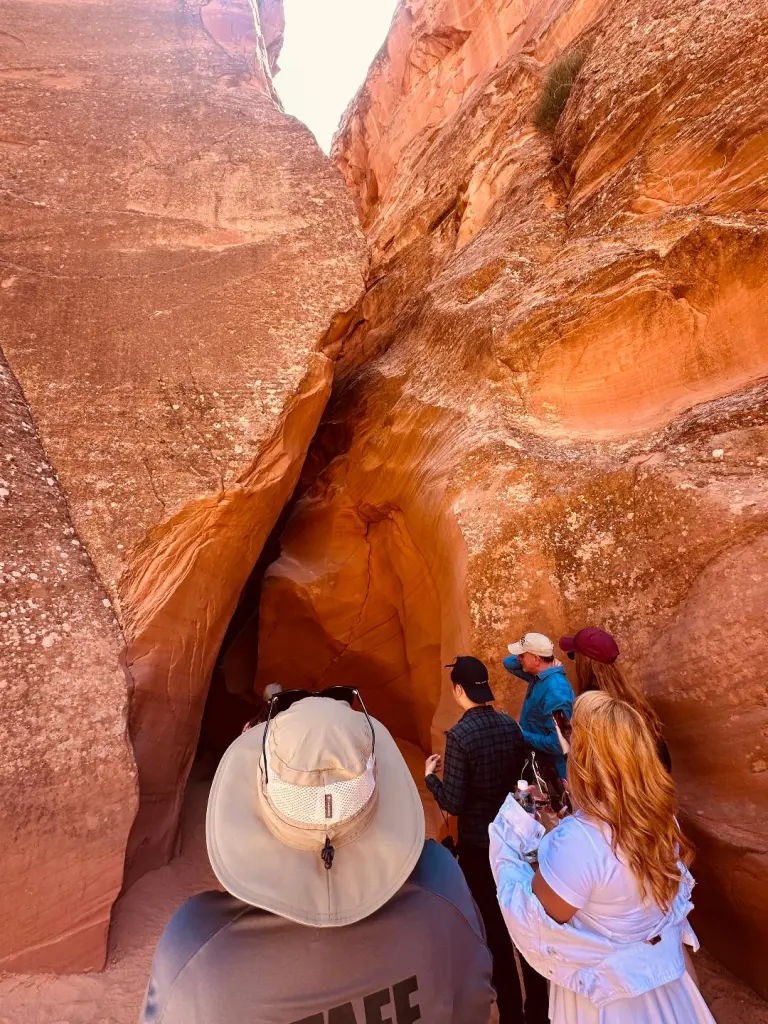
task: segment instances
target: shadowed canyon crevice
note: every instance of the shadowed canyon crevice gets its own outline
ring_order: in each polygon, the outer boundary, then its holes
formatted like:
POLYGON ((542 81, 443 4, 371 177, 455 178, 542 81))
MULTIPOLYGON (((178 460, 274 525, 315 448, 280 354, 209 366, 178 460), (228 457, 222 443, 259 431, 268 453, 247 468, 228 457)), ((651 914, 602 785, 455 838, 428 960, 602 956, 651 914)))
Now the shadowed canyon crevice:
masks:
POLYGON ((626 661, 658 706, 672 751, 686 827, 698 848, 697 927, 710 950, 764 995, 768 897, 768 696, 765 683, 768 528, 768 109, 762 85, 768 1, 702 0, 401 0, 389 36, 343 121, 330 164, 303 127, 283 113, 272 81, 285 28, 281 0, 104 2, 100 6, 9 0, 0 9, 0 88, 9 114, 0 146, 4 232, 0 271, 3 461, 0 472, 4 588, 2 694, 3 864, 0 969, 78 971, 102 966, 111 905, 124 878, 126 886, 174 856, 181 808, 213 676, 211 702, 277 681, 288 687, 351 683, 398 738, 415 770, 457 716, 442 667, 463 651, 486 659, 501 706, 517 713, 522 692, 499 666, 509 640, 532 627, 554 635, 592 623, 615 631, 626 661), (578 73, 552 133, 534 127, 541 96, 560 59, 578 54, 578 73))

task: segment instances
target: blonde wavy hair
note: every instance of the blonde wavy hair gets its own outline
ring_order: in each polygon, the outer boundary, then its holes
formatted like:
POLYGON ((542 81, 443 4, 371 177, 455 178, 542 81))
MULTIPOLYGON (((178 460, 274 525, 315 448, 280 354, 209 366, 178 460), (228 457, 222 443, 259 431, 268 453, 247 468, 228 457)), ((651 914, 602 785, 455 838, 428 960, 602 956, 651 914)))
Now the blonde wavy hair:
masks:
POLYGON ((680 861, 688 867, 693 858, 693 848, 683 834, 676 819, 676 793, 673 781, 659 760, 654 737, 641 713, 626 702, 598 690, 580 695, 575 701, 568 769, 569 790, 574 808, 610 827, 612 849, 624 858, 637 879, 645 900, 652 899, 664 912, 668 911, 677 893, 681 879, 680 861))
POLYGON ((659 719, 647 698, 639 687, 623 673, 622 669, 615 663, 609 664, 600 663, 576 651, 575 655, 576 695, 595 690, 599 690, 606 693, 612 697, 627 703, 641 714, 656 740, 661 737, 661 727, 659 719))

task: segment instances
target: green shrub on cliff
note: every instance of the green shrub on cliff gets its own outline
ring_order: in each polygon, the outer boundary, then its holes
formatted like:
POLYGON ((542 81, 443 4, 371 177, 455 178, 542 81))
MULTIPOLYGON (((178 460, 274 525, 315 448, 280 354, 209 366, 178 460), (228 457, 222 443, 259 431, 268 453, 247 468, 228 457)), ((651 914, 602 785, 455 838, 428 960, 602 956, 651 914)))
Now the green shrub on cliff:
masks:
POLYGON ((582 51, 574 51, 556 59, 549 68, 542 93, 534 115, 534 123, 539 130, 552 134, 562 114, 573 86, 586 58, 586 53, 582 51))

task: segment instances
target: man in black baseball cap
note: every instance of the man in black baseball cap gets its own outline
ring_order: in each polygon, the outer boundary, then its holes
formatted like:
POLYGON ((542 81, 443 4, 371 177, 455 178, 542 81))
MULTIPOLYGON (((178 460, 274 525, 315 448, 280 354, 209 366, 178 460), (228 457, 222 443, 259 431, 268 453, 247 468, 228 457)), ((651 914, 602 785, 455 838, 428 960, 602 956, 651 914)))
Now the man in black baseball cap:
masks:
POLYGON ((525 748, 520 726, 513 718, 492 708, 494 696, 489 685, 488 671, 482 661, 470 656, 459 656, 450 667, 454 699, 464 712, 458 723, 446 734, 445 763, 442 782, 435 773, 441 766, 441 756, 433 755, 427 759, 425 767, 426 784, 442 809, 458 817, 459 862, 484 921, 487 943, 493 957, 493 982, 496 989, 500 1024, 545 1024, 548 1020, 547 982, 521 957, 526 994, 524 1010, 513 946, 497 902, 495 884, 489 862, 489 827, 509 792, 514 791, 525 763, 525 748))

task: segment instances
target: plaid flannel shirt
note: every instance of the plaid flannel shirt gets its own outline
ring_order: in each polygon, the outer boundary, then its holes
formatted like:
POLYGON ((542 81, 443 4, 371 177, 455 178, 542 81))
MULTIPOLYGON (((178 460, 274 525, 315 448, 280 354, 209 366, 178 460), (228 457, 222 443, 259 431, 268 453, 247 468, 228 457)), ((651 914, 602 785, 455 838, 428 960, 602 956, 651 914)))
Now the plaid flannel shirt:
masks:
POLYGON ((517 722, 509 716, 488 706, 479 706, 467 710, 461 719, 447 734, 442 782, 434 773, 425 778, 427 786, 443 810, 458 817, 458 842, 486 849, 489 845, 489 826, 496 816, 509 792, 514 791, 525 761, 525 748, 521 729, 517 722))

